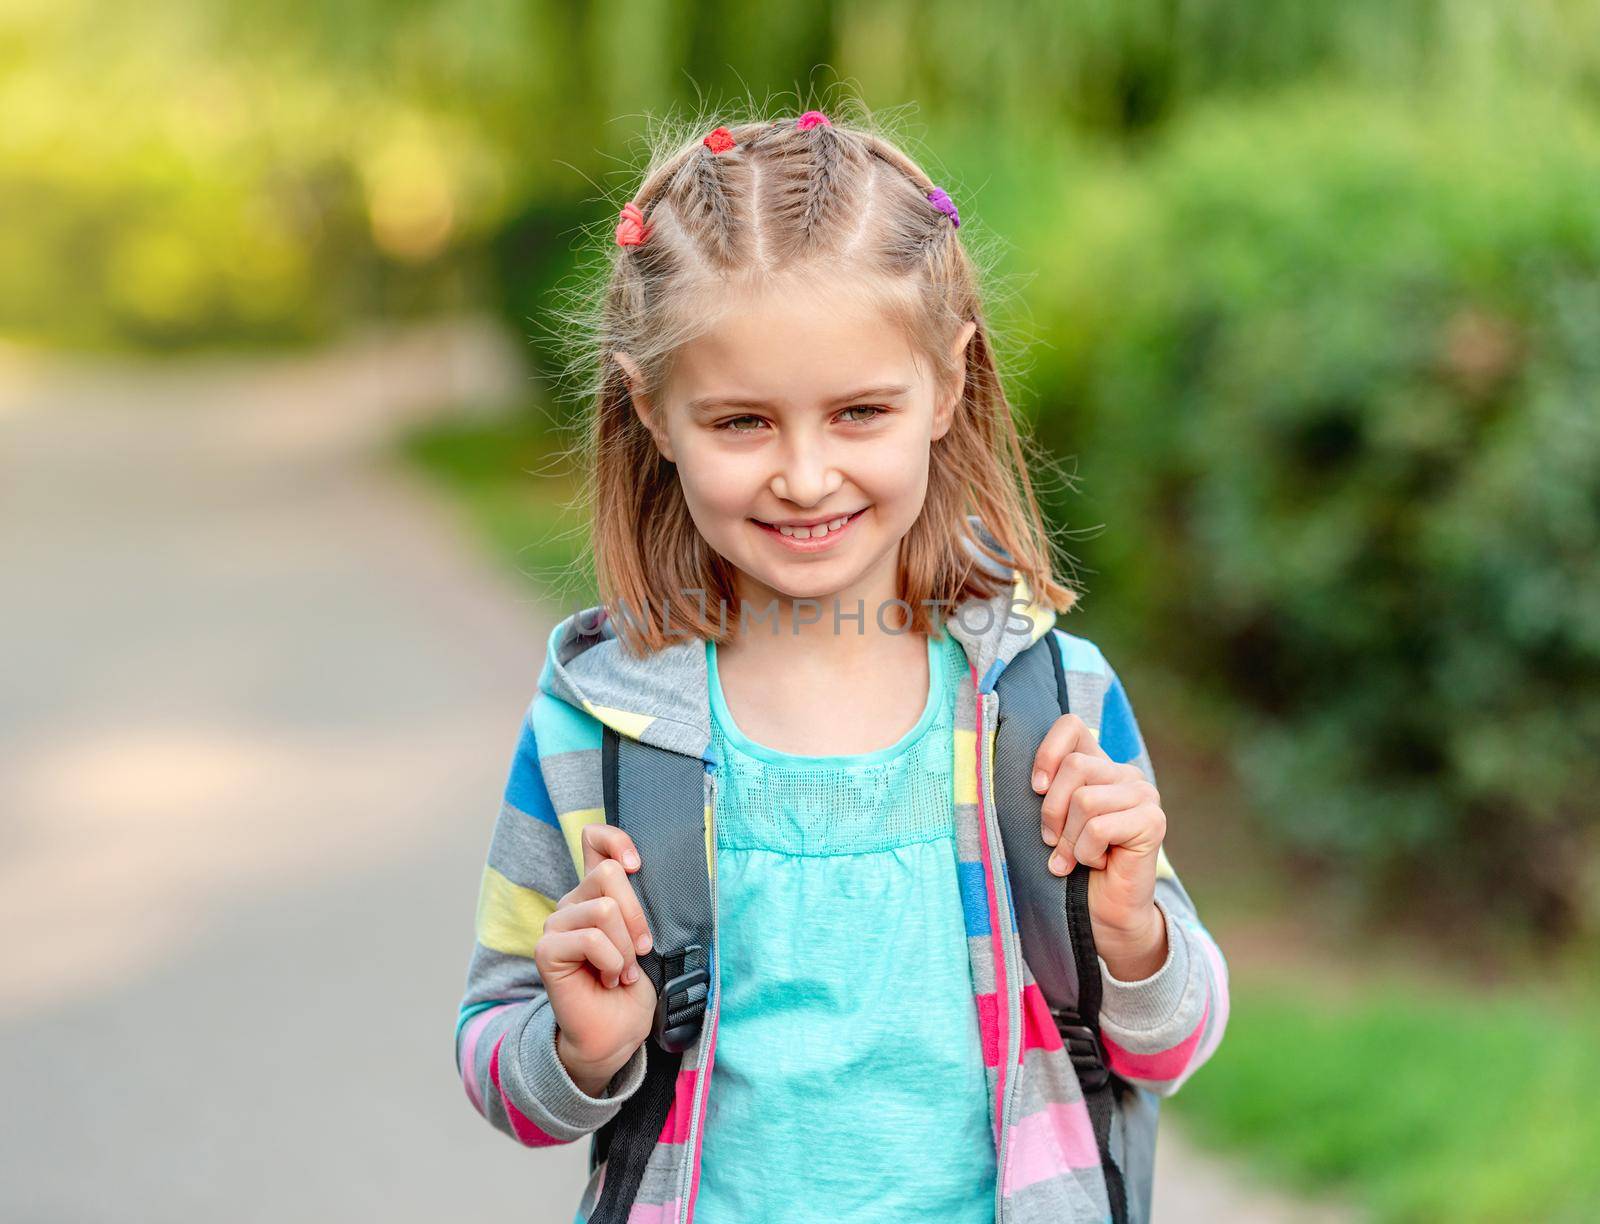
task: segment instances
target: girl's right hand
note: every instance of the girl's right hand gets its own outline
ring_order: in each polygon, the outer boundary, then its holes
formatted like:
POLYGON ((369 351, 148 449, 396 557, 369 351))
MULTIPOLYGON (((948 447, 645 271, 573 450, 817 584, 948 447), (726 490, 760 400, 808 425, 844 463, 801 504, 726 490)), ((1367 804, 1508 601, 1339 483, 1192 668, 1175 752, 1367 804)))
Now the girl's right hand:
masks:
POLYGON ((654 1018, 657 991, 638 965, 637 956, 651 948, 651 935, 645 915, 627 875, 642 864, 630 836, 618 827, 601 823, 584 826, 581 835, 585 874, 579 884, 560 899, 534 949, 534 959, 558 1022, 557 1051, 577 1086, 597 1096, 650 1034, 654 1018))

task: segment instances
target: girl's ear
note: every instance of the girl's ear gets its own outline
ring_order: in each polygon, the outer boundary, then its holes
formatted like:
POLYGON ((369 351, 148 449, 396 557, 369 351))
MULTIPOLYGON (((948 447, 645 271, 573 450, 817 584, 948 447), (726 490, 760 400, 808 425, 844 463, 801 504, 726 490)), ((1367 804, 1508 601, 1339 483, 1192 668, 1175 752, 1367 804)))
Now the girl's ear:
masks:
POLYGON ((952 348, 951 356, 956 372, 955 378, 948 396, 937 408, 932 437, 936 440, 943 437, 952 424, 956 406, 960 403, 965 388, 966 376, 966 350, 976 332, 977 324, 975 320, 968 320, 960 331, 952 348))
POLYGON ((622 370, 628 389, 630 401, 641 422, 650 433, 659 451, 668 462, 676 462, 672 454, 670 440, 665 429, 658 423, 655 403, 642 390, 644 382, 640 369, 630 356, 620 350, 613 350, 612 356, 622 370))

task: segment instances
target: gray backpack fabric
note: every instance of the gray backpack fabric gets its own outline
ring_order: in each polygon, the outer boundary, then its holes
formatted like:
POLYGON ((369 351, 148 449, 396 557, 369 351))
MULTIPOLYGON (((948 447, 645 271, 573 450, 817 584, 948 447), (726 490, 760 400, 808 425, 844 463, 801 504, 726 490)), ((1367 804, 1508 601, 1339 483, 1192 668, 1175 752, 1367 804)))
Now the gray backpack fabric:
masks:
MULTIPOLYGON (((1051 724, 1070 709, 1056 634, 1048 633, 1005 666, 996 684, 999 710, 994 753, 994 792, 1023 955, 1051 1009, 1078 1076, 1099 1147, 1113 1224, 1148 1224, 1160 1097, 1110 1072, 1098 1027, 1101 982, 1087 905, 1088 867, 1078 863, 1065 879, 1049 873, 1039 837, 1042 799, 1030 786, 1033 758, 1051 724)), ((683 1052, 698 1035, 707 999, 712 921, 705 855, 705 778, 692 759, 620 735, 608 726, 601 741, 606 822, 626 829, 655 871, 633 879, 653 935, 652 950, 638 959, 657 990, 658 1003, 644 1083, 612 1120, 597 1132, 590 1153, 590 1170, 608 1160, 606 1179, 589 1224, 621 1224, 626 1220, 652 1147, 665 1122, 683 1052)))

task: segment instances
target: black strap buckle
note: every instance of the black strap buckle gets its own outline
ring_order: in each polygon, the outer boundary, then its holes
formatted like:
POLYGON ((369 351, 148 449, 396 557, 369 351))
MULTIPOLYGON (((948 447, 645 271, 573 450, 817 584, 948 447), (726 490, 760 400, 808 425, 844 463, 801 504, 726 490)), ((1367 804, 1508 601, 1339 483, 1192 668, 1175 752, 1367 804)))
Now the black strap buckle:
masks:
POLYGON ((709 974, 704 962, 704 947, 698 944, 689 944, 677 952, 662 954, 661 959, 664 982, 658 989, 652 1034, 661 1048, 670 1052, 682 1052, 691 1046, 701 1030, 709 984, 709 974), (687 963, 693 963, 696 967, 685 969, 687 963))
POLYGON ((1097 1031, 1082 1023, 1082 1019, 1075 1009, 1052 1009, 1051 1013, 1079 1077, 1081 1089, 1085 1092, 1094 1092, 1106 1086, 1111 1078, 1104 1046, 1097 1031))

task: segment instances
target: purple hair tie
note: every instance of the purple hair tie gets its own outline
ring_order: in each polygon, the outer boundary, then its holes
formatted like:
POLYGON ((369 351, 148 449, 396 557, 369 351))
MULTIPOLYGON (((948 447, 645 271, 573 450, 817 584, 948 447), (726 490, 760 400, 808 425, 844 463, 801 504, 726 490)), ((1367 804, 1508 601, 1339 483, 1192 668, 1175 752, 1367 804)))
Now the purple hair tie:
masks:
POLYGON ((943 189, 936 187, 926 193, 927 198, 933 206, 943 213, 948 216, 953 226, 958 228, 960 224, 959 212, 949 196, 943 189))

